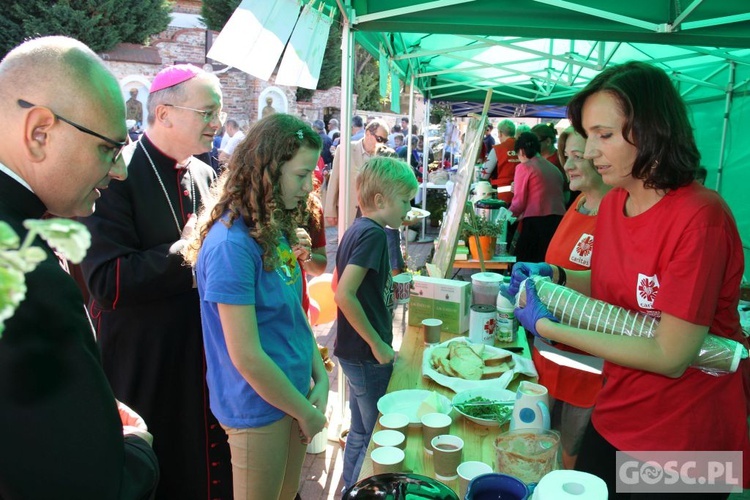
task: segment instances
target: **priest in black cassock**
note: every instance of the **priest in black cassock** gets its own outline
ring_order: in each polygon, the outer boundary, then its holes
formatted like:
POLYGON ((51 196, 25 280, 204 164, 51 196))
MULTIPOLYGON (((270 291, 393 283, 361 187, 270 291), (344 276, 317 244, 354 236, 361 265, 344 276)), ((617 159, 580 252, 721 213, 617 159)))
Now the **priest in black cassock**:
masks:
POLYGON ((150 88, 146 131, 136 143, 129 146, 125 154, 131 156, 127 180, 110 188, 98 202, 95 215, 83 221, 92 232, 92 247, 81 266, 92 298, 91 307, 105 370, 117 397, 140 413, 148 421, 154 437, 154 448, 161 464, 161 477, 157 499, 200 499, 231 498, 232 484, 229 448, 223 430, 211 412, 205 378, 205 365, 198 295, 191 271, 172 247, 190 228, 216 174, 211 167, 193 156, 210 151, 213 139, 223 120, 221 88, 217 77, 190 64, 167 67, 156 76, 150 88))

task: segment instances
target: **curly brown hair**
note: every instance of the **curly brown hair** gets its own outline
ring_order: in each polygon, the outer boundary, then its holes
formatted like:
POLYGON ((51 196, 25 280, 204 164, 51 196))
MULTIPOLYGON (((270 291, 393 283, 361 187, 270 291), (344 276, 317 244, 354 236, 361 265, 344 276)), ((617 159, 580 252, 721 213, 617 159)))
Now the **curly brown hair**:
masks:
POLYGON ((252 126, 231 157, 228 167, 218 178, 212 190, 212 195, 206 203, 200 214, 195 238, 185 247, 184 256, 188 263, 195 265, 203 242, 211 227, 220 219, 228 227, 240 217, 249 229, 249 234, 262 248, 264 269, 270 271, 280 264, 276 249, 284 235, 292 247, 298 241, 295 232, 296 227, 307 227, 310 216, 307 201, 300 201, 295 210, 285 210, 281 195, 281 167, 295 156, 302 147, 320 152, 322 145, 321 137, 299 118, 288 114, 276 113, 263 118, 252 126))

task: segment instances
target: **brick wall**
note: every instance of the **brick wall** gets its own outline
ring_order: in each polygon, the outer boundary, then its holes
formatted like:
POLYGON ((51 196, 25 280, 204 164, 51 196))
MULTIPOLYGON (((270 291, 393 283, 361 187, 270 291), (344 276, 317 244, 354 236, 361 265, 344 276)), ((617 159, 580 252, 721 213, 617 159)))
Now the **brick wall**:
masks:
POLYGON ((193 14, 201 15, 201 6, 202 2, 199 0, 179 0, 173 4, 173 12, 193 14))

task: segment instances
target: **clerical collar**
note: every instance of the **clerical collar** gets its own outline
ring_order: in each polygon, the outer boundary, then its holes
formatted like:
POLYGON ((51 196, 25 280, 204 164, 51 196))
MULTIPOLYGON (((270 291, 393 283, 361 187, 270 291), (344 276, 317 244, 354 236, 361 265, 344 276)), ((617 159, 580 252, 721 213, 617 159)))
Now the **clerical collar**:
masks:
POLYGON ((0 171, 5 173, 33 193, 34 192, 30 185, 22 178, 15 172, 8 167, 1 163, 0 164, 0 171))
POLYGON ((180 163, 176 160, 161 150, 148 136, 147 131, 141 136, 140 140, 146 147, 154 162, 157 166, 166 167, 167 165, 176 170, 184 170, 190 163, 194 156, 190 156, 182 163, 180 163))

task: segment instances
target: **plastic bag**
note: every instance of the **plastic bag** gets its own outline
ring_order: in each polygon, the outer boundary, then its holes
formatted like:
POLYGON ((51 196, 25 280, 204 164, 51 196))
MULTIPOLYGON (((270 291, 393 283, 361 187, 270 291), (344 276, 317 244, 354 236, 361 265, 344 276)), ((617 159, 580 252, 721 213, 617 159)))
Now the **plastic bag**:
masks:
MULTIPOLYGON (((610 334, 652 338, 660 321, 646 314, 630 310, 588 297, 572 289, 552 283, 548 277, 534 276, 533 280, 540 300, 561 323, 577 328, 610 334)), ((691 365, 706 373, 716 376, 736 372, 740 361, 748 357, 748 350, 739 342, 712 334, 708 334, 696 358, 691 365)), ((523 284, 516 300, 517 305, 521 301, 524 288, 523 284)))

